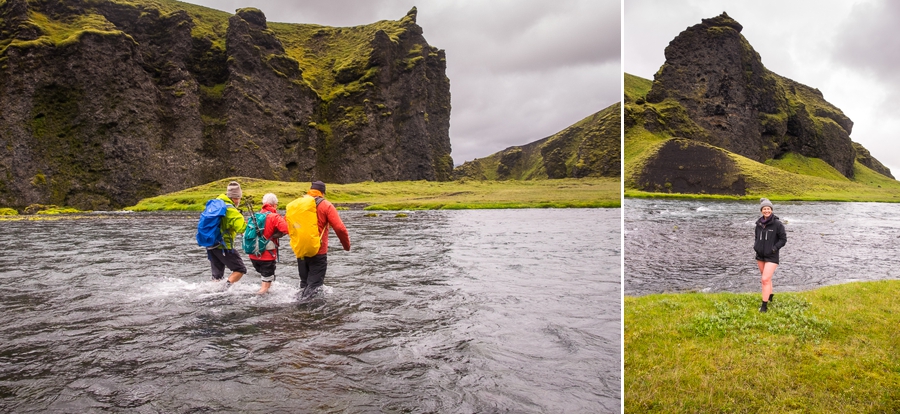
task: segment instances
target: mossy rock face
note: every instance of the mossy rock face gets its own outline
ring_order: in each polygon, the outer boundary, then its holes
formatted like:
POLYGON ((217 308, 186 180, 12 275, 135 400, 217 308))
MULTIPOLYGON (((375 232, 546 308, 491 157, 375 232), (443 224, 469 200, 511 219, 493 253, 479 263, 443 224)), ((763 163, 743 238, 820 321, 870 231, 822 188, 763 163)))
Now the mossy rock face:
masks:
POLYGON ((746 194, 746 185, 744 177, 740 174, 738 166, 727 153, 710 145, 687 139, 671 139, 660 146, 656 154, 646 161, 645 167, 636 180, 640 189, 645 191, 678 193, 740 195, 746 194))
POLYGON ((626 115, 626 124, 629 128, 641 122, 648 131, 699 140, 760 162, 793 152, 823 160, 849 178, 853 178, 856 155, 849 136, 853 123, 842 111, 826 101, 819 90, 777 75, 764 67, 759 55, 741 34, 742 26, 724 13, 688 28, 672 40, 665 50, 666 62, 657 73, 646 97, 645 109, 640 111, 640 83, 626 78, 626 96, 632 104, 626 115))
POLYGON ((323 180, 338 183, 367 181, 450 180, 452 173, 449 132, 450 99, 444 52, 428 44, 417 24, 415 9, 397 19, 344 28, 307 24, 270 23, 260 9, 242 8, 232 14, 186 3, 170 1, 137 2, 31 1, 1 1, 0 38, 0 97, 0 204, 21 209, 30 204, 70 205, 85 210, 121 208, 144 198, 234 176, 296 181, 323 180))
POLYGON ((857 156, 856 160, 860 163, 873 170, 887 177, 895 178, 891 173, 889 168, 885 166, 871 155, 870 152, 859 143, 853 142, 852 144, 856 151, 857 156))

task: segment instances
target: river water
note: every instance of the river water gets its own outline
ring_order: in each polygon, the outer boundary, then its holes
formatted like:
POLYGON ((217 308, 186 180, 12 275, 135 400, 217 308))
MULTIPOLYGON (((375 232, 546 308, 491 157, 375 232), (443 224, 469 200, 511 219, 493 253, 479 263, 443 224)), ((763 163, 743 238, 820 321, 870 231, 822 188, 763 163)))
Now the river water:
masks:
MULTIPOLYGON (((625 279, 624 291, 626 295, 692 291, 711 292, 759 292, 760 278, 753 250, 754 226, 759 215, 759 203, 742 201, 705 201, 626 199, 624 204, 625 212, 625 279)), ((900 249, 900 205, 884 203, 776 202, 774 212, 785 224, 788 244, 780 251, 780 264, 773 278, 774 292, 807 290, 823 286, 849 282, 900 278, 900 269, 897 265, 897 253, 900 249)))
POLYGON ((390 212, 367 218, 361 210, 340 212, 351 234, 353 251, 344 253, 332 232, 325 299, 305 304, 295 303, 299 282, 289 246, 281 259, 269 295, 256 296, 260 280, 247 262, 250 273, 228 291, 210 280, 208 261, 193 239, 198 214, 131 213, 90 215, 76 219, 3 222, 4 234, 0 244, 0 412, 429 412, 452 413, 497 412, 619 412, 621 404, 621 348, 620 209, 536 209, 526 210, 416 211, 401 219, 390 212))

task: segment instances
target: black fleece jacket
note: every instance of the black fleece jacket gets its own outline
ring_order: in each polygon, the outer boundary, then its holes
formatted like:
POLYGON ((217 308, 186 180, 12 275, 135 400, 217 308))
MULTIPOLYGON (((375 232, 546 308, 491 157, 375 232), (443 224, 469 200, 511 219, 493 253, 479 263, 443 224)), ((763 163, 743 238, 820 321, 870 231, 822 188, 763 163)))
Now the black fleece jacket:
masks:
POLYGON ((755 230, 755 238, 754 249, 756 253, 756 259, 767 262, 779 263, 779 251, 786 243, 786 233, 784 227, 779 218, 773 214, 770 220, 764 224, 763 222, 764 216, 757 220, 755 230))

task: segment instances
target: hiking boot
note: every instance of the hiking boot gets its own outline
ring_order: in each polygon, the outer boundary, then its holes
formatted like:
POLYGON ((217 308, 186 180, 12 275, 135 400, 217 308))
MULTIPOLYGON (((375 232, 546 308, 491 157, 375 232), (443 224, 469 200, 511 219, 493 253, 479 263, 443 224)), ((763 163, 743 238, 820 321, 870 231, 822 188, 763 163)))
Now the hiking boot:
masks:
POLYGON ((759 307, 759 312, 764 313, 768 312, 767 311, 767 302, 762 302, 762 304, 760 308, 759 307))
POLYGON ((775 293, 772 293, 769 295, 768 302, 771 302, 773 300, 774 294, 775 293))

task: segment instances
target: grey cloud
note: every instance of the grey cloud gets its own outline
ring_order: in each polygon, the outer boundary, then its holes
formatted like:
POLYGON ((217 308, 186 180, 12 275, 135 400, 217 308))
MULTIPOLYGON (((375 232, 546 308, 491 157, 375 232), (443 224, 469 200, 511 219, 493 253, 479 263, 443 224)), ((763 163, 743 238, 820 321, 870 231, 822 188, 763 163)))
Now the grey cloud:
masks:
POLYGON ((447 57, 447 72, 451 85, 452 108, 450 133, 453 160, 460 162, 487 155, 512 145, 522 145, 552 134, 620 100, 621 71, 620 60, 620 0, 502 0, 480 1, 438 0, 332 0, 328 1, 190 0, 192 2, 232 13, 240 7, 257 7, 265 13, 269 21, 318 24, 330 26, 355 26, 382 20, 399 20, 415 5, 418 11, 417 21, 430 45, 445 50, 447 57))
POLYGON ((547 2, 533 3, 529 8, 524 8, 486 4, 477 10, 476 16, 472 16, 472 10, 460 6, 432 22, 424 12, 419 22, 426 28, 426 37, 434 45, 448 50, 448 55, 456 57, 461 66, 487 67, 497 71, 541 70, 566 65, 594 64, 619 60, 620 24, 617 8, 610 7, 608 2, 547 2))
POLYGON ((870 71, 884 80, 892 82, 900 82, 900 73, 897 69, 900 63, 900 36, 897 36, 897 23, 900 19, 900 2, 892 1, 879 1, 881 2, 859 4, 855 6, 836 39, 833 57, 836 61, 844 65, 870 71))
POLYGON ((451 130, 454 161, 459 162, 482 157, 511 146, 522 145, 549 136, 606 107, 618 100, 619 84, 599 81, 621 73, 619 63, 609 65, 574 68, 561 68, 547 76, 536 73, 524 73, 483 77, 471 80, 472 84, 462 88, 466 93, 454 95, 451 122, 451 130), (532 83, 544 84, 539 93, 535 93, 534 89, 520 87, 532 83), (579 84, 582 88, 572 88, 569 84, 579 84), (565 105, 566 101, 580 104, 565 105))
POLYGON ((343 27, 368 24, 380 20, 397 20, 403 17, 413 6, 415 2, 408 0, 374 0, 368 1, 348 0, 193 0, 187 2, 202 5, 231 13, 240 8, 252 7, 260 9, 266 16, 268 21, 275 22, 304 23, 343 27))

